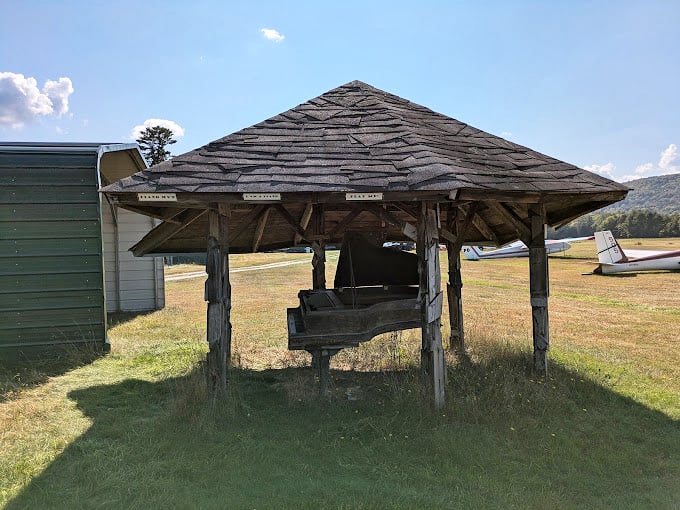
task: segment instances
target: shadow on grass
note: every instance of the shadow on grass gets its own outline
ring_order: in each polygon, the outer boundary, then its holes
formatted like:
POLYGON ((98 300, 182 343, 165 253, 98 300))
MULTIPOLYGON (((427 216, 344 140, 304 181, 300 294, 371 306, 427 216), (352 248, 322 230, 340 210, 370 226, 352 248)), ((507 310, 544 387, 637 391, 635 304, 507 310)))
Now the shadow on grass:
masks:
POLYGON ((71 508, 85 506, 111 508, 392 508, 512 507, 529 508, 671 508, 680 501, 680 434, 678 422, 588 380, 573 372, 554 365, 549 379, 534 379, 526 369, 530 359, 501 353, 483 364, 467 363, 450 368, 447 406, 440 412, 433 412, 414 371, 370 372, 333 372, 335 383, 331 402, 319 401, 310 368, 257 371, 233 369, 228 399, 214 403, 205 396, 200 368, 187 376, 153 383, 136 380, 73 391, 69 396, 92 421, 92 426, 5 508, 71 508))
POLYGON ((106 353, 104 346, 97 344, 85 343, 81 344, 69 344, 50 346, 43 346, 24 349, 6 349, 2 351, 2 358, 0 358, 0 402, 10 399, 20 391, 43 384, 51 377, 64 374, 76 368, 91 363, 106 353))
POLYGON ((155 313, 155 310, 146 311, 126 312, 115 312, 107 314, 107 321, 109 327, 114 327, 131 321, 138 317, 143 316, 149 315, 155 313))

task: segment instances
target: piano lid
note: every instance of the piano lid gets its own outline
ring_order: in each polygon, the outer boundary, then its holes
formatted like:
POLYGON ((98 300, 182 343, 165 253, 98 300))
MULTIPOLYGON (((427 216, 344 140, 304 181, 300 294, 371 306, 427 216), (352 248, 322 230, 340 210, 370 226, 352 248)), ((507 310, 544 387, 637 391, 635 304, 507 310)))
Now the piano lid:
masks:
POLYGON ((356 232, 346 233, 340 252, 334 283, 334 288, 345 287, 355 287, 385 285, 419 285, 418 258, 415 254, 393 249, 376 246, 368 241, 364 236, 356 232))

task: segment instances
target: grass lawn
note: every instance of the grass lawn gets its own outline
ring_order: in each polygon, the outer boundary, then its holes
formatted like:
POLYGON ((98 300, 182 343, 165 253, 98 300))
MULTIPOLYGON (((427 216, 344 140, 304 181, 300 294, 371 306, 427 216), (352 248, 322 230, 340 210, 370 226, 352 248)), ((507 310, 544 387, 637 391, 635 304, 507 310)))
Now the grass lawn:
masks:
MULTIPOLYGON (((297 291, 311 284, 311 268, 304 264, 233 274, 234 362, 228 400, 213 402, 206 397, 200 360, 206 355, 203 278, 166 282, 166 309, 132 318, 120 317, 110 329, 112 352, 102 357, 76 351, 56 361, 0 362, 0 506, 7 508, 520 508, 680 508, 680 273, 654 273, 605 277, 580 275, 593 269, 594 241, 576 244, 566 255, 551 257, 551 360, 548 378, 537 378, 531 371, 531 326, 527 258, 462 263, 467 359, 450 359, 446 407, 436 414, 418 381, 419 331, 384 335, 355 349, 342 352, 332 360, 333 399, 319 402, 307 354, 287 351, 285 307, 297 305, 297 291)), ((623 240, 623 248, 678 249, 680 240, 623 240)), ((265 254, 232 257, 232 268, 281 261, 265 254)), ((330 258, 327 280, 332 283, 335 266, 330 258)), ((283 254, 292 259, 309 255, 283 254)))

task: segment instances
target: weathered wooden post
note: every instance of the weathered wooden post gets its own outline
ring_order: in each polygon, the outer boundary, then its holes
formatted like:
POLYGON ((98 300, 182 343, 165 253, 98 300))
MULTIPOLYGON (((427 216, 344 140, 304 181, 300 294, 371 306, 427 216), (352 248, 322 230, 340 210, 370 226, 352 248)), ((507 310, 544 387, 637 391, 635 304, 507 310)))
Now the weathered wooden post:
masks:
POLYGON ((464 331, 463 324, 462 286, 460 251, 465 240, 465 234, 476 211, 477 203, 473 203, 468 206, 466 211, 461 207, 450 207, 448 215, 448 226, 453 238, 446 241, 448 260, 449 281, 447 285, 447 295, 449 308, 450 336, 449 349, 461 355, 465 353, 464 331))
POLYGON ((529 208, 531 236, 529 245, 530 257, 530 291, 532 311, 534 359, 535 370, 547 374, 547 352, 549 348, 549 331, 548 308, 549 284, 547 252, 545 246, 545 212, 543 206, 537 205, 529 208))
POLYGON ((449 210, 447 222, 450 230, 455 237, 455 243, 451 240, 446 240, 449 280, 447 284, 447 297, 449 309, 450 338, 449 345, 449 349, 460 354, 464 353, 464 338, 463 321, 462 298, 462 285, 460 251, 462 244, 461 233, 459 232, 457 219, 459 214, 459 208, 453 207, 449 210))
POLYGON ((208 275, 205 285, 205 299, 208 303, 207 310, 207 339, 209 346, 209 351, 207 355, 207 379, 209 392, 218 397, 225 397, 231 354, 231 325, 230 321, 231 299, 231 288, 229 279, 228 242, 228 212, 222 204, 212 207, 209 211, 209 231, 206 268, 208 275))
POLYGON ((443 297, 441 290, 441 273, 439 261, 439 254, 438 213, 432 202, 423 202, 418 223, 417 252, 419 260, 420 287, 422 328, 421 367, 421 378, 428 384, 432 385, 435 409, 439 409, 445 404, 446 364, 442 343, 441 330, 441 316, 443 297))
POLYGON ((312 277, 313 289, 326 289, 325 265, 326 259, 325 254, 325 250, 323 242, 315 241, 310 245, 313 252, 312 264, 313 268, 312 273, 312 277))
POLYGON ((462 294, 462 286, 460 248, 456 249, 455 243, 447 242, 449 282, 447 284, 447 294, 449 310, 450 330, 450 340, 449 349, 460 354, 465 353, 463 321, 462 294))
MULTIPOLYGON (((326 260, 324 242, 315 240, 311 244, 311 248, 313 252, 312 265, 312 289, 319 290, 326 288, 325 262, 326 260)), ((321 396, 327 396, 329 391, 330 383, 330 370, 329 365, 331 356, 323 353, 321 350, 310 351, 312 357, 311 362, 312 368, 317 370, 320 383, 320 392, 321 396)), ((315 237, 323 233, 323 209, 320 203, 312 207, 310 203, 309 209, 303 214, 303 223, 308 223, 311 219, 313 223, 311 227, 315 237)))
MULTIPOLYGON (((315 290, 326 289, 325 270, 325 250, 322 243, 314 241, 311 246, 314 254, 312 260, 312 288, 315 290)), ((326 359, 322 360, 323 356, 320 350, 310 351, 312 357, 311 362, 312 369, 317 369, 320 382, 320 392, 323 397, 327 394, 329 385, 329 369, 330 355, 326 359)))

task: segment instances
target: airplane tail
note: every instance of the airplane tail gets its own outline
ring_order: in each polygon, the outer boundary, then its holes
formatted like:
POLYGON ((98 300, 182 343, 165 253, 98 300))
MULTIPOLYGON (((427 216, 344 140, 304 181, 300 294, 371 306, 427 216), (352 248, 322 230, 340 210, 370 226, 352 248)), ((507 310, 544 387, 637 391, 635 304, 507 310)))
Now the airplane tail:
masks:
POLYGON ((602 264, 613 264, 621 262, 627 262, 628 260, 624 252, 610 231, 603 231, 601 232, 595 232, 595 239, 599 262, 602 264))
POLYGON ((475 261, 480 259, 480 257, 481 253, 477 247, 473 246, 465 246, 461 249, 466 259, 475 261))

